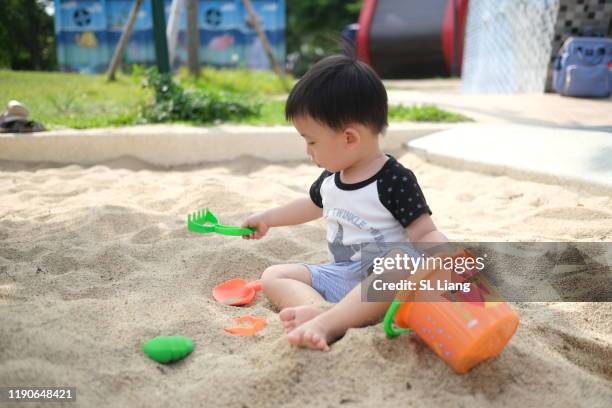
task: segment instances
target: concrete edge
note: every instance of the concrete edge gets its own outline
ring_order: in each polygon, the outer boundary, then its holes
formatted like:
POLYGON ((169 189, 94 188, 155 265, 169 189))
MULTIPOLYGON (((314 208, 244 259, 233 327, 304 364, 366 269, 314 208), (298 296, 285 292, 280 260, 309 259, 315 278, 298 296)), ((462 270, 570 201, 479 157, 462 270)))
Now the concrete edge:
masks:
MULTIPOLYGON (((232 160, 242 156, 251 156, 274 162, 307 159, 304 143, 292 126, 224 126, 211 128, 182 125, 145 125, 131 127, 91 129, 81 130, 71 129, 25 134, 0 134, 0 160, 23 162, 44 162, 60 164, 71 164, 92 165, 122 157, 133 157, 150 164, 165 167, 232 160)), ((392 123, 381 141, 385 150, 392 151, 403 149, 404 142, 420 137, 461 125, 445 123, 392 123)))
POLYGON ((579 178, 564 176, 553 175, 548 173, 531 170, 527 170, 516 167, 471 161, 441 154, 428 152, 426 149, 414 147, 407 142, 403 145, 410 152, 415 154, 430 163, 456 170, 472 171, 494 176, 507 176, 519 180, 529 181, 562 186, 569 186, 595 195, 608 194, 612 194, 612 187, 609 185, 579 178))

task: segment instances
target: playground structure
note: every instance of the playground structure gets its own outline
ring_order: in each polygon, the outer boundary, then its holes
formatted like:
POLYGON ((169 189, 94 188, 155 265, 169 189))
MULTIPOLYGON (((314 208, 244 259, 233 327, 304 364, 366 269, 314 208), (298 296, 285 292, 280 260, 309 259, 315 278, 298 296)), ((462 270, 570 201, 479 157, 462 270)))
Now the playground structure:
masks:
POLYGON ((463 31, 469 0, 365 0, 360 14, 357 38, 357 49, 360 59, 368 63, 384 78, 417 78, 439 76, 458 75, 461 67, 463 40, 463 31))
MULTIPOLYGON (((55 28, 59 70, 92 73, 106 72, 125 26, 134 2, 130 0, 55 0, 55 28)), ((221 67, 241 67, 255 69, 270 69, 272 66, 243 1, 239 0, 199 0, 197 21, 199 40, 198 63, 221 67)), ((131 36, 122 59, 124 63, 150 65, 155 64, 156 58, 152 9, 152 1, 144 0, 140 6, 131 36)), ((285 61, 285 0, 252 0, 252 6, 258 17, 258 21, 270 45, 271 51, 277 61, 285 61)), ((178 37, 172 66, 176 67, 187 62, 186 31, 187 13, 182 12, 178 21, 178 37)), ((172 0, 163 0, 165 17, 168 22, 172 4, 172 0)))
POLYGON ((364 0, 357 27, 347 26, 348 38, 354 36, 359 58, 368 63, 384 78, 425 78, 451 76, 462 76, 463 91, 473 93, 508 93, 543 92, 550 89, 554 62, 561 46, 570 37, 612 37, 612 2, 604 0, 364 0))

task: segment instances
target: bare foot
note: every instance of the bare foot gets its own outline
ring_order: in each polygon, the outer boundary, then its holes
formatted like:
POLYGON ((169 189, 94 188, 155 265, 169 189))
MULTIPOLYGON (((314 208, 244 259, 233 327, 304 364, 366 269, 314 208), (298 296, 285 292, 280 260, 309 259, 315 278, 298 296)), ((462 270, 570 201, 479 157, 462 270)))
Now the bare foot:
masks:
POLYGON ((302 324, 288 334, 288 341, 293 345, 299 345, 318 350, 325 351, 329 351, 329 344, 341 336, 339 336, 334 334, 330 326, 325 323, 324 318, 323 320, 320 315, 302 324))
POLYGON ((320 314, 322 311, 320 308, 314 305, 302 305, 304 306, 291 307, 283 309, 279 314, 279 317, 285 329, 286 333, 292 332, 295 328, 308 321, 320 314))

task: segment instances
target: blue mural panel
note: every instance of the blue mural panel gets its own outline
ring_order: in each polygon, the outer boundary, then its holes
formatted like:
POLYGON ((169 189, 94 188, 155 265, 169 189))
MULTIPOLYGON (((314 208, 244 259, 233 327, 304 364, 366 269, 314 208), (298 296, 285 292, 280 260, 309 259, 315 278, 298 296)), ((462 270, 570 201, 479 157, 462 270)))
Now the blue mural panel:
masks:
MULTIPOLYGON (((133 4, 133 0, 55 0, 55 27, 58 61, 61 71, 104 72, 109 64, 133 4)), ((198 20, 200 45, 199 52, 199 63, 221 67, 243 67, 257 69, 271 69, 263 48, 250 22, 241 0, 200 0, 198 20)), ((144 0, 142 4, 124 56, 125 63, 155 64, 155 53, 150 0, 144 0)), ((275 56, 282 64, 285 59, 285 0, 251 0, 275 56)), ((187 59, 186 42, 186 14, 184 9, 180 17, 178 43, 174 67, 185 64, 187 59)), ((170 12, 171 0, 165 0, 166 20, 170 12)))

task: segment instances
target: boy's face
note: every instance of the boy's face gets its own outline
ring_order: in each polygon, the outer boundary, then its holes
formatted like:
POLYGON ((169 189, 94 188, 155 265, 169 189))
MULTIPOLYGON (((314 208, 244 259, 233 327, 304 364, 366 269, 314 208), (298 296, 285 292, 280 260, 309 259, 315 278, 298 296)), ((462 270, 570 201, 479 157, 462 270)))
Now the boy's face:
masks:
POLYGON ((350 131, 336 131, 326 126, 307 116, 293 118, 294 126, 306 142, 307 149, 307 153, 315 164, 332 172, 337 172, 349 166, 353 157, 356 143, 359 141, 359 136, 354 137, 350 131))

